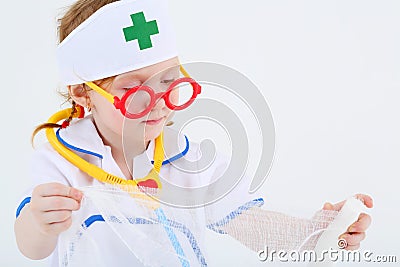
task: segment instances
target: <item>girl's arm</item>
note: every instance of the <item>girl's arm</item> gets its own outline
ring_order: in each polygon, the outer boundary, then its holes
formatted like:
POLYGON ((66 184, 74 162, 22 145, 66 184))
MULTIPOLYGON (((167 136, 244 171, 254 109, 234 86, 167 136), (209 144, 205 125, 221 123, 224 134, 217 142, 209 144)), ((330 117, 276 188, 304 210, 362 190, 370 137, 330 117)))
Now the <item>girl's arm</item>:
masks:
POLYGON ((31 202, 25 206, 16 220, 14 228, 17 244, 22 254, 31 259, 38 260, 48 257, 54 250, 56 246, 59 234, 68 229, 71 225, 71 212, 80 209, 80 202, 82 198, 82 193, 77 189, 58 183, 50 183, 36 186, 32 194, 31 202))
MULTIPOLYGON (((218 225, 214 224, 212 229, 229 235, 236 239, 244 245, 257 252, 267 247, 276 251, 283 250, 288 252, 292 250, 313 250, 321 234, 335 218, 337 214, 343 206, 344 201, 333 205, 329 203, 325 204, 323 210, 318 211, 312 219, 303 219, 290 216, 280 213, 266 210, 256 207, 238 210, 234 216, 228 216, 227 219, 218 225)), ((348 228, 346 232, 337 237, 338 239, 345 239, 347 244, 346 250, 354 250, 359 248, 361 242, 365 237, 365 233, 371 222, 371 217, 363 212, 356 222, 352 223, 348 228)), ((370 209, 373 205, 372 198, 366 195, 359 194, 355 196, 361 200, 370 209)))

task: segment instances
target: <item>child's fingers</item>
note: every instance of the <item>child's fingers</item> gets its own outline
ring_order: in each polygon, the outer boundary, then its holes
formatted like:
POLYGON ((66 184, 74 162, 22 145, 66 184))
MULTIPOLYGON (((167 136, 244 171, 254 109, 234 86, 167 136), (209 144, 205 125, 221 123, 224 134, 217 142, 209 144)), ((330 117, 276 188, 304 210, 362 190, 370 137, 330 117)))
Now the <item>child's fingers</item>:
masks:
POLYGON ((371 223, 371 218, 368 214, 362 213, 359 217, 357 221, 350 225, 347 232, 343 234, 339 237, 341 239, 345 239, 348 245, 345 250, 355 250, 359 248, 360 246, 361 241, 365 239, 366 235, 366 233, 365 232, 371 223))
POLYGON ((67 186, 59 183, 49 183, 45 184, 42 184, 37 186, 34 191, 33 194, 41 197, 58 196, 69 196, 70 189, 71 188, 67 186))
POLYGON ((363 202, 366 207, 371 208, 373 207, 373 200, 369 195, 361 194, 356 194, 355 197, 363 202))
POLYGON ((70 197, 74 199, 79 202, 82 200, 83 194, 82 192, 72 187, 70 187, 69 196, 70 197))
POLYGON ((74 188, 58 183, 49 183, 47 184, 43 184, 36 187, 32 195, 33 196, 47 197, 52 196, 62 196, 72 198, 78 201, 81 201, 83 194, 78 190, 74 188))
POLYGON ((340 210, 343 206, 345 202, 346 201, 341 201, 341 202, 334 204, 332 204, 328 202, 325 203, 323 207, 323 210, 331 210, 340 211, 340 210))
POLYGON ((46 212, 53 211, 66 210, 75 211, 79 209, 80 207, 80 203, 74 199, 67 197, 56 196, 52 196, 50 197, 46 197, 39 199, 37 204, 41 207, 41 211, 46 212))
MULTIPOLYGON (((356 194, 355 197, 361 201, 363 202, 366 207, 371 208, 373 207, 373 200, 370 196, 363 194, 356 194)), ((341 201, 341 202, 334 204, 332 204, 328 202, 324 204, 323 209, 326 210, 331 210, 340 211, 341 207, 342 208, 346 201, 341 201)))
POLYGON ((57 235, 62 232, 67 230, 72 224, 72 220, 71 217, 70 217, 65 220, 60 222, 57 222, 49 224, 45 224, 43 227, 44 232, 47 234, 53 235, 57 235))
POLYGON ((359 216, 358 220, 348 227, 347 231, 351 233, 358 232, 365 232, 370 225, 372 220, 371 216, 367 214, 363 213, 362 212, 359 216))
POLYGON ((59 211, 55 211, 45 212, 43 215, 43 217, 44 223, 49 224, 51 224, 63 222, 70 218, 72 213, 72 211, 65 210, 61 210, 59 211))
POLYGON ((343 234, 338 238, 341 239, 345 239, 347 243, 347 247, 345 248, 355 246, 359 246, 361 242, 362 241, 364 240, 366 236, 365 232, 360 232, 362 233, 347 233, 343 234))

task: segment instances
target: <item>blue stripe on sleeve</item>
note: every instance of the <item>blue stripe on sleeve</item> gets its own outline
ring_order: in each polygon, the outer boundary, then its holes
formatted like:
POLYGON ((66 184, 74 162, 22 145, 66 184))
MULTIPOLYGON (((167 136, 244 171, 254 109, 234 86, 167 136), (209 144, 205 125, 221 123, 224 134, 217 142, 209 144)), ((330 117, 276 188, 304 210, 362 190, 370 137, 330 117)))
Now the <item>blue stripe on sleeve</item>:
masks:
POLYGON ((16 214, 16 219, 20 214, 20 213, 25 206, 26 204, 30 203, 31 199, 31 197, 26 197, 20 204, 17 209, 16 214))

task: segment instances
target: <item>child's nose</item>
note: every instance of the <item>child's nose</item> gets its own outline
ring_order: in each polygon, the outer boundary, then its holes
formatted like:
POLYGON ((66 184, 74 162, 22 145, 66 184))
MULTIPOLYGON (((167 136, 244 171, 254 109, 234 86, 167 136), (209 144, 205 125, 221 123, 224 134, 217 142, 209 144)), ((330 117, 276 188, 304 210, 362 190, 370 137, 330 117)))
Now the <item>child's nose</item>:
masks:
POLYGON ((165 95, 165 93, 159 93, 157 94, 156 95, 156 100, 155 104, 153 108, 153 110, 156 109, 163 109, 161 108, 165 107, 165 102, 163 97, 161 97, 165 95))

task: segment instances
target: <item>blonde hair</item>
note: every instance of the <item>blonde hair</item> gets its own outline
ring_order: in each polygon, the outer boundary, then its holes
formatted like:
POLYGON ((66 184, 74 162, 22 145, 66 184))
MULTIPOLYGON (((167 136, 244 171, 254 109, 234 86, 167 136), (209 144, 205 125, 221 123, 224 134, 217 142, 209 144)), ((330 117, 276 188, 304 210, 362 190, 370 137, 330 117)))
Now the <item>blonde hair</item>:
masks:
MULTIPOLYGON (((120 0, 79 0, 73 4, 59 21, 57 30, 58 34, 59 44, 76 28, 98 10, 102 7, 108 4, 115 2, 120 0)), ((35 128, 32 134, 31 141, 32 145, 35 135, 40 131, 47 128, 57 128, 62 126, 58 124, 48 123, 43 123, 35 128)), ((71 116, 66 120, 69 121, 72 119, 73 114, 75 111, 76 102, 71 101, 71 96, 67 93, 63 94, 67 100, 72 102, 72 109, 71 116)), ((114 77, 111 77, 100 80, 94 82, 99 85, 111 82, 113 81, 114 77)))
POLYGON ((76 28, 93 14, 99 9, 104 6, 111 3, 115 2, 120 0, 79 0, 72 5, 61 19, 59 19, 58 35, 60 44, 75 28, 76 28))

